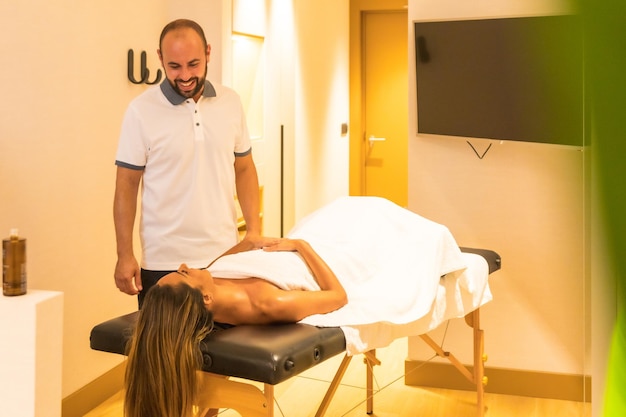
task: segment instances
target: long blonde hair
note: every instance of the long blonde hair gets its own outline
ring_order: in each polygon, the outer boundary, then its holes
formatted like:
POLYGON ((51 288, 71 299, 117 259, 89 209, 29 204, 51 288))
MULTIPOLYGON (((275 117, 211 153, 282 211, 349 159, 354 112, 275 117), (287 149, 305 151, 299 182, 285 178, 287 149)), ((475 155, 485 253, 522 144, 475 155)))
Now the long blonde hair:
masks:
POLYGON ((197 380, 196 371, 202 367, 202 355, 199 344, 212 329, 212 313, 205 308, 202 293, 197 289, 183 283, 175 285, 154 285, 146 295, 130 345, 125 380, 126 389, 124 407, 124 417, 191 417, 197 390, 197 380))

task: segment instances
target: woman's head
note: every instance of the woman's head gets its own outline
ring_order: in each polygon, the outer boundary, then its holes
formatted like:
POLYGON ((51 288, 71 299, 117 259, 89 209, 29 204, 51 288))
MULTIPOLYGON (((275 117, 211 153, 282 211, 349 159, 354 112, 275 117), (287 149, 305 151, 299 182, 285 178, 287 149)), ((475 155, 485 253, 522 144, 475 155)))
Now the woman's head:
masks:
POLYGON ((190 417, 196 390, 196 371, 202 367, 202 354, 200 350, 200 343, 212 329, 212 313, 206 309, 202 292, 198 289, 181 282, 174 285, 157 285, 152 287, 146 295, 130 345, 126 375, 126 390, 125 413, 126 417, 144 417, 157 415, 161 417, 190 417))
POLYGON ((171 284, 160 284, 152 287, 146 295, 139 317, 137 327, 145 327, 142 333, 147 337, 160 337, 169 334, 176 335, 178 340, 190 337, 197 337, 204 338, 212 328, 212 313, 206 309, 205 296, 200 288, 192 283, 181 280, 171 284))
POLYGON ((185 264, 181 264, 177 271, 166 275, 158 281, 157 285, 161 286, 168 285, 168 286, 172 285, 185 284, 193 288, 200 290, 206 308, 211 309, 211 305, 213 301, 213 294, 215 290, 215 285, 212 276, 206 268, 198 269, 190 268, 185 264))

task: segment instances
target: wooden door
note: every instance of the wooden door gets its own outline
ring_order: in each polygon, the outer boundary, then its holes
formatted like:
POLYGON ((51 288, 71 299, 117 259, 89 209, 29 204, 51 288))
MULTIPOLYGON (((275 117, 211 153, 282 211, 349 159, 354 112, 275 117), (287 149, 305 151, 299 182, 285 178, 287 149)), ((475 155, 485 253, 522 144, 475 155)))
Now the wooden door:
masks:
POLYGON ((385 197, 404 207, 408 202, 408 82, 407 15, 406 11, 370 11, 364 13, 362 22, 363 44, 363 56, 362 77, 363 83, 364 145, 362 150, 364 157, 364 187, 365 195, 373 195, 385 197))

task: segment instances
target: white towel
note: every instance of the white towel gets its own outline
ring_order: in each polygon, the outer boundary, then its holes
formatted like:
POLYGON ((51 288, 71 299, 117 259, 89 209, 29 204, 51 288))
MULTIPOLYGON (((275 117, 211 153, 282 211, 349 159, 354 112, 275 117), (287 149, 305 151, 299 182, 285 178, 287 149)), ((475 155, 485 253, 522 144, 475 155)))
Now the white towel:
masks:
MULTIPOLYGON (((466 260, 448 229, 444 226, 424 218, 389 201, 378 197, 342 197, 316 211, 303 219, 293 228, 288 237, 306 239, 335 273, 347 292, 349 301, 346 306, 333 312, 306 317, 302 322, 318 326, 341 326, 346 334, 348 353, 358 353, 386 342, 376 334, 381 333, 381 326, 398 326, 403 327, 433 313, 444 274, 448 280, 456 280, 466 268, 466 260), (375 333, 366 328, 377 328, 375 333)), ((214 277, 231 278, 263 278, 284 289, 320 290, 306 265, 296 252, 266 252, 259 250, 226 256, 215 262, 210 269, 214 277)), ((479 291, 484 293, 484 286, 479 286, 479 291)))

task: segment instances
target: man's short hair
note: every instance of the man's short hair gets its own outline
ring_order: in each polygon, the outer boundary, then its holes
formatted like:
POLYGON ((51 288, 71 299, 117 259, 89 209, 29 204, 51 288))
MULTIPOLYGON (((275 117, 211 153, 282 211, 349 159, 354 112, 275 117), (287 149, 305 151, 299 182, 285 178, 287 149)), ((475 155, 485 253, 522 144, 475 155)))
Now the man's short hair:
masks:
POLYGON ((163 29, 160 36, 159 43, 159 49, 161 49, 163 40, 166 34, 171 31, 179 29, 188 28, 194 30, 200 37, 203 43, 205 50, 208 44, 203 30, 201 26, 197 22, 187 19, 177 19, 167 24, 163 29))

